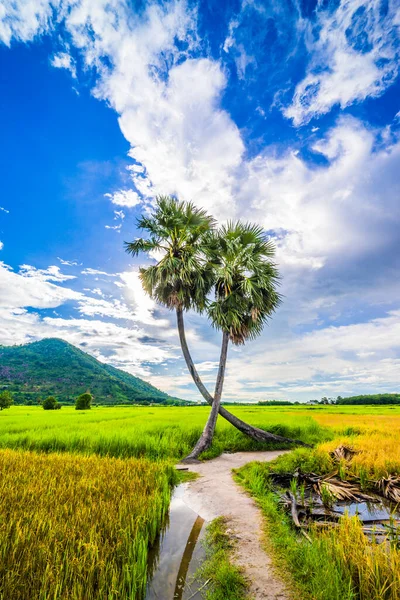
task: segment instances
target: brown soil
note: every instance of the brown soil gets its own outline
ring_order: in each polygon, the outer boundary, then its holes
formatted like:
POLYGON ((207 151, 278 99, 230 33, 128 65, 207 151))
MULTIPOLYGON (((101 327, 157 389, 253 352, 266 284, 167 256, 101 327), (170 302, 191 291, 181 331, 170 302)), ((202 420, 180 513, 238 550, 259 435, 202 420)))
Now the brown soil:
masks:
POLYGON ((205 462, 188 466, 189 470, 197 473, 201 476, 187 485, 183 498, 184 502, 204 519, 209 521, 219 516, 225 516, 229 518, 232 536, 237 540, 235 556, 235 562, 244 569, 244 572, 250 583, 250 596, 255 600, 289 600, 289 594, 282 582, 273 570, 271 560, 262 545, 263 527, 261 513, 252 498, 233 480, 232 469, 240 467, 252 461, 271 461, 283 453, 275 450, 268 452, 243 452, 231 454, 223 454, 218 458, 205 462))

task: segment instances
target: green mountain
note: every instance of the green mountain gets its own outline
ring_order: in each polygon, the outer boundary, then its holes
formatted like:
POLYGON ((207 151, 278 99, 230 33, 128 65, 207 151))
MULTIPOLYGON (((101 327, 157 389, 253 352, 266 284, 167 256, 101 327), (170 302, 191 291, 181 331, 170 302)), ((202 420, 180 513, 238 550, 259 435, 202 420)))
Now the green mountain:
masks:
POLYGON ((55 395, 60 402, 73 402, 78 395, 88 390, 93 394, 95 403, 105 404, 138 403, 148 402, 163 404, 184 403, 184 401, 173 398, 139 378, 97 360, 69 343, 57 338, 51 338, 20 346, 0 346, 0 389, 5 388, 12 392, 15 402, 35 404, 49 395, 55 395))

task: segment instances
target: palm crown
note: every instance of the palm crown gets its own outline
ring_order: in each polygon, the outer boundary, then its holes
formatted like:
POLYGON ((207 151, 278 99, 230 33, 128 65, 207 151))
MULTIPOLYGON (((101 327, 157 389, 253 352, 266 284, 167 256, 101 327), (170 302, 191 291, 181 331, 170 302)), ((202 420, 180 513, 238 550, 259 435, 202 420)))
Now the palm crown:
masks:
POLYGON ((192 203, 180 202, 169 196, 158 196, 155 210, 151 217, 142 216, 137 223, 138 228, 148 232, 150 238, 146 239, 141 238, 125 244, 126 251, 135 256, 141 252, 160 251, 164 254, 160 261, 155 265, 140 269, 140 277, 145 291, 155 300, 171 309, 175 308, 188 309, 194 307, 198 310, 204 310, 207 296, 212 287, 214 279, 211 267, 204 254, 205 238, 211 232, 215 225, 214 219, 204 210, 195 207, 192 203))
POLYGON ((281 302, 281 298, 276 289, 279 282, 278 268, 269 260, 274 256, 275 250, 262 228, 252 224, 238 222, 228 224, 212 235, 208 241, 207 253, 215 278, 215 298, 208 306, 208 313, 214 327, 227 332, 233 344, 243 344, 246 340, 255 338, 260 334, 265 323, 281 302))

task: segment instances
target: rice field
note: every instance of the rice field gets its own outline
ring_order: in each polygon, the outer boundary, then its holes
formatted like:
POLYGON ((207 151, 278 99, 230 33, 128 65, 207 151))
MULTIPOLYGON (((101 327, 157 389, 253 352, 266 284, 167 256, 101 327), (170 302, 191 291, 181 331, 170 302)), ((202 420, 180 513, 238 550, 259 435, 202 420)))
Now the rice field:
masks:
MULTIPOLYGON (((71 407, 64 407, 59 411, 45 411, 39 407, 19 407, 0 413, 0 448, 16 448, 48 452, 74 452, 124 458, 133 457, 145 457, 152 460, 169 460, 176 461, 186 455, 196 442, 203 428, 209 409, 204 407, 99 407, 86 411, 77 411, 71 407)), ((308 414, 294 416, 290 413, 257 407, 235 407, 231 410, 239 417, 253 424, 282 435, 301 439, 310 443, 329 439, 333 436, 327 429, 321 426, 308 414)), ((214 445, 205 457, 218 456, 222 451, 251 450, 261 447, 219 418, 214 445)))
POLYGON ((335 432, 334 440, 319 445, 317 451, 321 456, 326 458, 327 454, 340 444, 352 446, 357 453, 351 463, 351 471, 357 475, 363 474, 376 479, 391 473, 400 473, 400 408, 396 406, 345 407, 341 406, 313 412, 313 417, 323 428, 327 427, 335 432))
MULTIPOLYGON (((170 493, 176 476, 172 465, 188 453, 202 430, 208 411, 206 407, 96 407, 89 411, 77 411, 66 406, 60 411, 44 411, 39 407, 16 407, 0 412, 0 600, 118 600, 140 600, 146 587, 148 550, 158 533, 169 505, 170 493)), ((258 499, 264 511, 271 541, 279 563, 294 575, 302 598, 326 600, 366 600, 370 598, 394 600, 400 596, 400 561, 397 547, 388 552, 371 546, 361 535, 355 518, 350 519, 334 532, 314 532, 312 546, 304 540, 300 543, 283 518, 266 485, 265 464, 244 468, 243 483, 258 499), (326 576, 327 561, 330 575, 326 576)), ((279 459, 282 469, 300 466, 304 471, 327 472, 334 467, 328 453, 343 442, 358 451, 346 469, 355 474, 375 478, 400 471, 400 407, 306 407, 234 406, 229 409, 239 417, 259 427, 313 444, 313 450, 297 449, 279 459)), ((260 449, 260 445, 245 437, 220 418, 214 443, 204 458, 217 457, 221 452, 260 449)))
POLYGON ((40 600, 61 599, 65 600, 124 599, 135 600, 143 597, 146 585, 148 548, 158 533, 169 506, 171 485, 175 476, 172 468, 143 459, 122 459, 80 456, 68 454, 43 454, 5 449, 0 451, 0 599, 5 600, 40 600))

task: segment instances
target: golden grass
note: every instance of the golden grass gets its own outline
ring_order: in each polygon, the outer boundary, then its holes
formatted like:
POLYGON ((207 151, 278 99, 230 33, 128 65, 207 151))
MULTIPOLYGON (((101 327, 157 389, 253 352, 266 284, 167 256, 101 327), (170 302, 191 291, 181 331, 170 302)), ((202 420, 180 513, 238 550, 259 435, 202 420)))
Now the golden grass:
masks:
POLYGON ((400 414, 396 412, 393 414, 355 414, 343 413, 335 414, 331 412, 327 413, 316 413, 312 416, 320 425, 331 428, 338 432, 351 428, 364 432, 370 432, 372 431, 386 433, 400 433, 400 414))
POLYGON ((343 444, 351 447, 357 452, 349 463, 349 468, 354 474, 359 475, 363 472, 366 475, 373 478, 378 478, 392 474, 396 474, 400 473, 400 456, 399 431, 394 431, 390 432, 374 432, 357 436, 341 436, 336 438, 332 441, 324 443, 318 446, 317 453, 328 453, 333 450, 338 446, 343 444))
MULTIPOLYGON (((400 473, 400 414, 397 410, 389 414, 376 414, 368 407, 364 407, 365 414, 352 414, 348 412, 334 413, 333 409, 325 412, 316 412, 312 415, 319 425, 333 429, 337 435, 333 440, 318 445, 316 452, 325 455, 341 445, 351 446, 357 453, 350 462, 349 466, 351 471, 358 475, 362 472, 367 476, 379 478, 386 475, 400 473)), ((360 411, 360 406, 355 408, 360 411)))
POLYGON ((0 450, 0 599, 5 600, 54 600, 139 599, 145 590, 148 546, 155 539, 169 505, 170 487, 174 474, 170 467, 141 459, 124 459, 89 457, 66 454, 38 454, 24 451, 0 450))
POLYGON ((400 552, 394 544, 390 549, 385 543, 379 544, 370 542, 363 533, 361 523, 357 518, 344 516, 339 527, 314 535, 319 535, 327 542, 327 546, 331 547, 335 560, 339 562, 343 578, 350 580, 357 592, 357 599, 362 600, 398 600, 400 596, 400 552))

